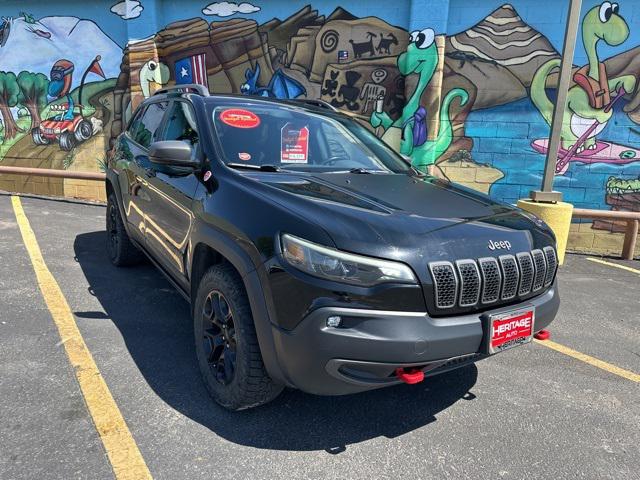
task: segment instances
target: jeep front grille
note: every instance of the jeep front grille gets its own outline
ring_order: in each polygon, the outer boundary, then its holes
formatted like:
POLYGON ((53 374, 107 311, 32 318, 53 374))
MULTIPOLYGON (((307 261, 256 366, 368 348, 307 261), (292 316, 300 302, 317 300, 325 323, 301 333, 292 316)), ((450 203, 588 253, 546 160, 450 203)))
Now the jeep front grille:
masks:
POLYGON ((531 252, 534 262, 535 268, 535 272, 533 286, 533 290, 534 292, 539 290, 543 287, 546 276, 546 261, 545 256, 542 250, 536 249, 531 252))
POLYGON ((503 255, 497 258, 491 257, 458 260, 454 263, 446 261, 433 262, 428 265, 434 284, 435 305, 439 309, 446 309, 456 307, 470 307, 478 305, 489 305, 499 301, 508 301, 518 296, 526 296, 552 284, 557 270, 557 254, 553 247, 547 246, 543 250, 537 249, 530 252, 522 252, 515 255, 503 255))
POLYGON ((480 289, 480 277, 477 264, 474 260, 470 259, 458 260, 456 263, 460 279, 460 296, 459 305, 464 307, 474 305, 478 302, 480 289))
POLYGON ((531 290, 534 278, 534 268, 532 258, 530 253, 527 252, 517 253, 517 257, 520 274, 520 285, 518 291, 518 293, 520 296, 528 294, 531 290))
POLYGON ((543 249, 545 253, 547 264, 547 269, 546 276, 544 284, 545 287, 549 286, 553 282, 558 264, 555 249, 552 247, 548 246, 543 249))
POLYGON ((501 300, 508 300, 512 299, 516 296, 518 288, 520 275, 516 258, 512 255, 504 255, 499 257, 499 260, 504 281, 502 291, 501 300))
POLYGON ((458 285, 457 277, 452 263, 448 262, 434 262, 429 265, 434 283, 434 288, 437 308, 451 308, 456 305, 458 285))
POLYGON ((482 272, 482 282, 483 286, 482 291, 482 304, 488 304, 493 303, 497 301, 500 295, 502 280, 502 276, 496 259, 492 257, 478 259, 482 272))

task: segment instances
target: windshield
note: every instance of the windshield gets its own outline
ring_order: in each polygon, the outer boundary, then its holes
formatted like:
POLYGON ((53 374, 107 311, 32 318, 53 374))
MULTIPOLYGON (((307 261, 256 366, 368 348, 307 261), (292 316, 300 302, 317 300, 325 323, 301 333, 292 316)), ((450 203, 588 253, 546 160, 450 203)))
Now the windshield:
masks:
POLYGON ((273 166, 281 169, 312 172, 340 172, 355 170, 376 173, 407 173, 410 169, 408 164, 392 150, 365 128, 356 122, 336 115, 319 115, 291 107, 276 105, 243 103, 212 107, 211 112, 215 130, 227 164, 250 167, 273 166))

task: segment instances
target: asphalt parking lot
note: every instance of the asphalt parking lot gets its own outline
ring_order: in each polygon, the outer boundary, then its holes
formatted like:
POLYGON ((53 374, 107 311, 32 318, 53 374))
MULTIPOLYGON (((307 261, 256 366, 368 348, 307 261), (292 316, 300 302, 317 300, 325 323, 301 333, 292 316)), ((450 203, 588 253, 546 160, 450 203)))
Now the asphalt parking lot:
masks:
MULTIPOLYGON (((104 206, 23 196, 20 201, 48 268, 64 295, 80 332, 152 478, 290 479, 470 478, 639 479, 640 472, 640 263, 607 259, 601 264, 584 256, 570 255, 559 273, 562 302, 560 313, 550 329, 560 351, 538 342, 500 354, 470 367, 431 378, 420 384, 343 397, 317 397, 289 390, 268 406, 232 414, 211 402, 200 379, 193 347, 188 305, 151 265, 119 270, 109 264, 104 248, 104 206)), ((0 479, 114 479, 112 464, 87 407, 94 402, 81 390, 65 350, 66 337, 62 339, 40 288, 9 195, 0 193, 0 479)), ((136 478, 120 470, 118 478, 136 478)))

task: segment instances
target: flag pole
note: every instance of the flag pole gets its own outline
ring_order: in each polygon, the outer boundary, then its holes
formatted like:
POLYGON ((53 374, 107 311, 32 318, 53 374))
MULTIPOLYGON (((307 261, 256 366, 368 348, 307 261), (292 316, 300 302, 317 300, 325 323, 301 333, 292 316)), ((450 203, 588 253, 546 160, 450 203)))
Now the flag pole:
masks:
POLYGON ((94 66, 101 60, 101 56, 97 55, 93 61, 90 64, 83 74, 79 88, 78 99, 80 114, 80 116, 83 116, 83 112, 82 95, 84 84, 87 76, 89 72, 93 70, 94 66))

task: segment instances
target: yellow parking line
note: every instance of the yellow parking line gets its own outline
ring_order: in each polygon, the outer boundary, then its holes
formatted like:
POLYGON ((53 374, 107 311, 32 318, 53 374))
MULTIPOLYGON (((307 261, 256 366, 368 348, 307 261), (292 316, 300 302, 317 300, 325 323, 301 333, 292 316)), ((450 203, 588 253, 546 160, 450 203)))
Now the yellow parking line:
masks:
POLYGON ((541 340, 534 340, 537 344, 542 345, 559 352, 598 368, 613 374, 619 376, 637 383, 640 383, 640 375, 616 366, 588 355, 582 353, 565 346, 549 340, 539 341, 541 340))
POLYGON ((610 266, 624 270, 629 271, 633 273, 640 274, 640 270, 624 265, 606 261, 601 259, 591 257, 587 257, 587 260, 605 265, 610 266))
POLYGON ((58 284, 46 265, 35 236, 23 209, 19 197, 12 196, 12 203, 21 234, 33 266, 39 286, 46 304, 57 327, 68 358, 75 371, 76 377, 90 414, 103 444, 117 480, 152 479, 151 475, 134 439, 96 364, 82 337, 70 308, 58 284))

